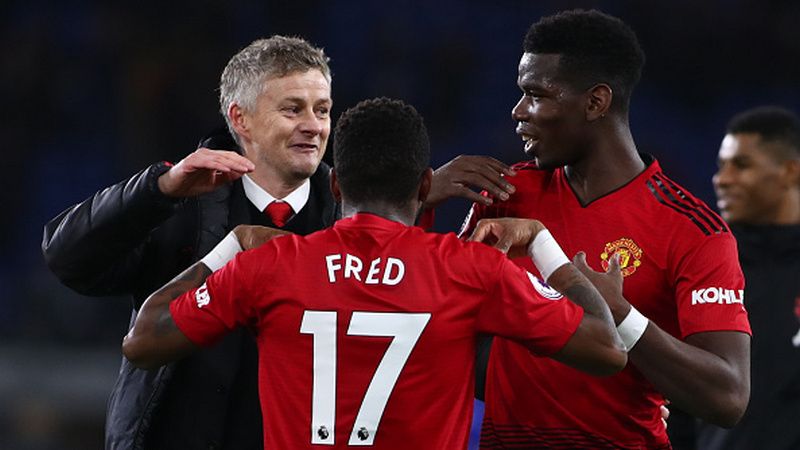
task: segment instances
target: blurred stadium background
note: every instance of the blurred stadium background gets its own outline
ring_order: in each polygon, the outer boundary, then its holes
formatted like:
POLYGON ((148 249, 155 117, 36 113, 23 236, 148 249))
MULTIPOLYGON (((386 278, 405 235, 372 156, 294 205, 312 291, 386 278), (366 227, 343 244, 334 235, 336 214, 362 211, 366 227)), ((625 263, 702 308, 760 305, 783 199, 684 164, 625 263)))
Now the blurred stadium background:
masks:
MULTIPOLYGON (((640 150, 655 154, 672 176, 713 206, 710 179, 726 121, 735 112, 758 104, 773 103, 800 110, 800 2, 741 0, 697 2, 689 0, 650 2, 624 1, 438 1, 432 2, 286 1, 156 1, 118 2, 34 0, 6 0, 0 4, 0 97, 6 106, 0 122, 3 168, 0 190, 4 212, 0 230, 0 450, 101 449, 105 402, 115 378, 120 356, 119 345, 129 320, 129 302, 122 298, 85 298, 61 286, 45 267, 39 249, 43 224, 64 208, 160 159, 177 160, 193 149, 199 137, 223 121, 217 111, 216 88, 219 74, 230 56, 256 38, 278 33, 302 36, 327 49, 334 73, 334 117, 363 98, 383 95, 401 98, 414 104, 425 117, 432 137, 435 167, 462 153, 493 155, 510 163, 523 156, 509 112, 519 95, 514 79, 526 27, 543 15, 574 7, 598 7, 627 21, 637 31, 648 58, 641 84, 633 98, 631 123, 640 150)), ((466 202, 452 201, 437 214, 437 230, 456 230, 467 210, 466 202)))

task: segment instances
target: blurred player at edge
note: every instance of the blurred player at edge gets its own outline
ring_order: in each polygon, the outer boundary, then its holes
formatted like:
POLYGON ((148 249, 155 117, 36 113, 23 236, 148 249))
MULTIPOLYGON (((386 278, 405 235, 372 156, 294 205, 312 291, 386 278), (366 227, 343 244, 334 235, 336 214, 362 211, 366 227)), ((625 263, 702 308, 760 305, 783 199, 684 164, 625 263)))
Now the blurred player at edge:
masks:
POLYGON ((796 425, 800 414, 800 279, 797 275, 800 271, 800 118, 792 111, 777 106, 763 106, 744 111, 731 118, 718 152, 718 170, 712 179, 717 197, 717 205, 737 240, 740 259, 747 286, 746 302, 754 334, 751 371, 752 381, 751 398, 744 418, 731 430, 708 424, 700 424, 696 443, 686 438, 693 435, 694 421, 671 422, 669 430, 676 449, 729 450, 744 450, 760 448, 774 450, 795 450, 800 448, 800 428, 796 425))

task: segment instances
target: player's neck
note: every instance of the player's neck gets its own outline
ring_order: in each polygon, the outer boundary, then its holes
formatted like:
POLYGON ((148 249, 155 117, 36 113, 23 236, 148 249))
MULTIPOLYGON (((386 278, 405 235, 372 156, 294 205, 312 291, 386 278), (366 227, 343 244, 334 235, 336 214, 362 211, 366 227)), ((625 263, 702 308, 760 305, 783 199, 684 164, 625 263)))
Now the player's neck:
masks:
POLYGON ((800 224, 800 190, 796 189, 793 189, 785 195, 781 206, 770 223, 777 225, 796 225, 800 224))
POLYGON ((416 220, 420 205, 407 205, 403 207, 399 207, 393 204, 389 204, 382 202, 375 202, 353 203, 343 198, 342 203, 342 218, 351 217, 359 213, 368 213, 409 226, 413 226, 416 220))
POLYGON ((627 127, 621 127, 608 133, 601 139, 596 139, 593 146, 581 160, 574 164, 565 167, 566 176, 573 190, 582 204, 587 204, 625 185, 645 170, 646 166, 638 153, 630 131, 627 127))

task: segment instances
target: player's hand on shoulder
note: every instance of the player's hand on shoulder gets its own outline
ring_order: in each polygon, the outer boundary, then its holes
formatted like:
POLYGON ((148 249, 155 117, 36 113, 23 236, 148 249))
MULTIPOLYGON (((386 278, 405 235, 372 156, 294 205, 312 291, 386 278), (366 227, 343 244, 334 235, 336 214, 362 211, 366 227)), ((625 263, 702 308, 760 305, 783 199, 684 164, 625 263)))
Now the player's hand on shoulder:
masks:
POLYGON ((158 186, 162 193, 171 197, 191 197, 212 191, 218 187, 239 178, 245 174, 253 171, 255 167, 253 163, 243 156, 233 151, 211 150, 207 148, 200 148, 183 159, 158 178, 158 186))
POLYGON ((243 250, 247 250, 259 247, 268 241, 279 236, 292 234, 291 232, 283 230, 257 225, 238 225, 233 230, 243 250))
POLYGON ((515 190, 514 186, 505 179, 502 175, 513 176, 517 173, 507 165, 491 157, 483 156, 460 155, 434 171, 431 189, 425 203, 425 208, 434 208, 447 199, 454 197, 462 197, 481 204, 488 205, 492 204, 492 199, 479 194, 480 191, 487 191, 492 197, 506 200, 515 190))
POLYGON ((510 218, 499 218, 495 219, 483 219, 478 222, 473 233, 468 240, 473 241, 481 242, 496 248, 505 253, 511 258, 526 256, 528 253, 528 246, 534 239, 539 232, 545 229, 544 225, 537 220, 532 219, 510 218))
POLYGON ((608 269, 604 272, 598 272, 589 267, 586 261, 586 256, 584 252, 578 252, 573 259, 573 264, 585 275, 601 294, 607 303, 617 324, 626 316, 630 309, 630 304, 623 298, 623 276, 621 270, 619 259, 619 255, 613 255, 609 260, 609 264, 608 269))

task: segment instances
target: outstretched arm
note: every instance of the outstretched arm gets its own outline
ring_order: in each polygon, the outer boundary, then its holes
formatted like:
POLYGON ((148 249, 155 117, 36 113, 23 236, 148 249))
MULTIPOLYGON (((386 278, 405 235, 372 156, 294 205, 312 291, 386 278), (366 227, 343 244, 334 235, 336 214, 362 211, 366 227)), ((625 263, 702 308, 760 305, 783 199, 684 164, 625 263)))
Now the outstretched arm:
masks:
POLYGON ((90 295, 109 295, 129 292, 135 281, 146 244, 153 230, 161 225, 174 214, 181 199, 210 191, 252 170, 253 166, 249 160, 231 151, 217 151, 201 148, 188 156, 175 166, 160 162, 122 182, 97 192, 90 198, 67 209, 45 225, 42 248, 46 263, 63 283, 79 292, 90 295))
MULTIPOLYGON (((487 219, 479 221, 470 240, 482 242, 492 245, 512 257, 528 254, 548 284, 584 309, 585 314, 578 328, 562 349, 552 356, 556 360, 595 375, 607 375, 615 373, 622 369, 628 361, 624 346, 617 332, 608 306, 592 283, 567 259, 556 242, 540 222, 533 220, 504 218, 502 219, 487 219)), ((618 263, 612 260, 611 272, 605 276, 621 278, 618 263)))
POLYGON ((547 279, 547 283, 575 303, 583 307, 585 314, 583 319, 576 331, 563 348, 550 357, 558 361, 594 375, 611 375, 623 369, 627 362, 625 348, 614 326, 612 317, 599 293, 585 277, 571 264, 565 264, 547 279))
POLYGON ((203 262, 197 262, 191 266, 163 287, 148 297, 139 312, 134 325, 123 340, 122 349, 125 356, 134 366, 144 369, 152 369, 179 358, 189 353, 195 349, 194 345, 180 330, 176 325, 169 310, 170 302, 184 293, 201 286, 212 272, 203 262))
POLYGON ((246 226, 242 225, 237 227, 207 255, 147 298, 140 310, 133 326, 123 341, 123 353, 136 367, 148 369, 154 368, 181 357, 195 349, 195 345, 189 340, 177 326, 172 317, 169 306, 172 301, 188 291, 200 287, 212 273, 222 267, 240 251, 254 248, 275 237, 291 233, 281 230, 258 226, 246 226))

